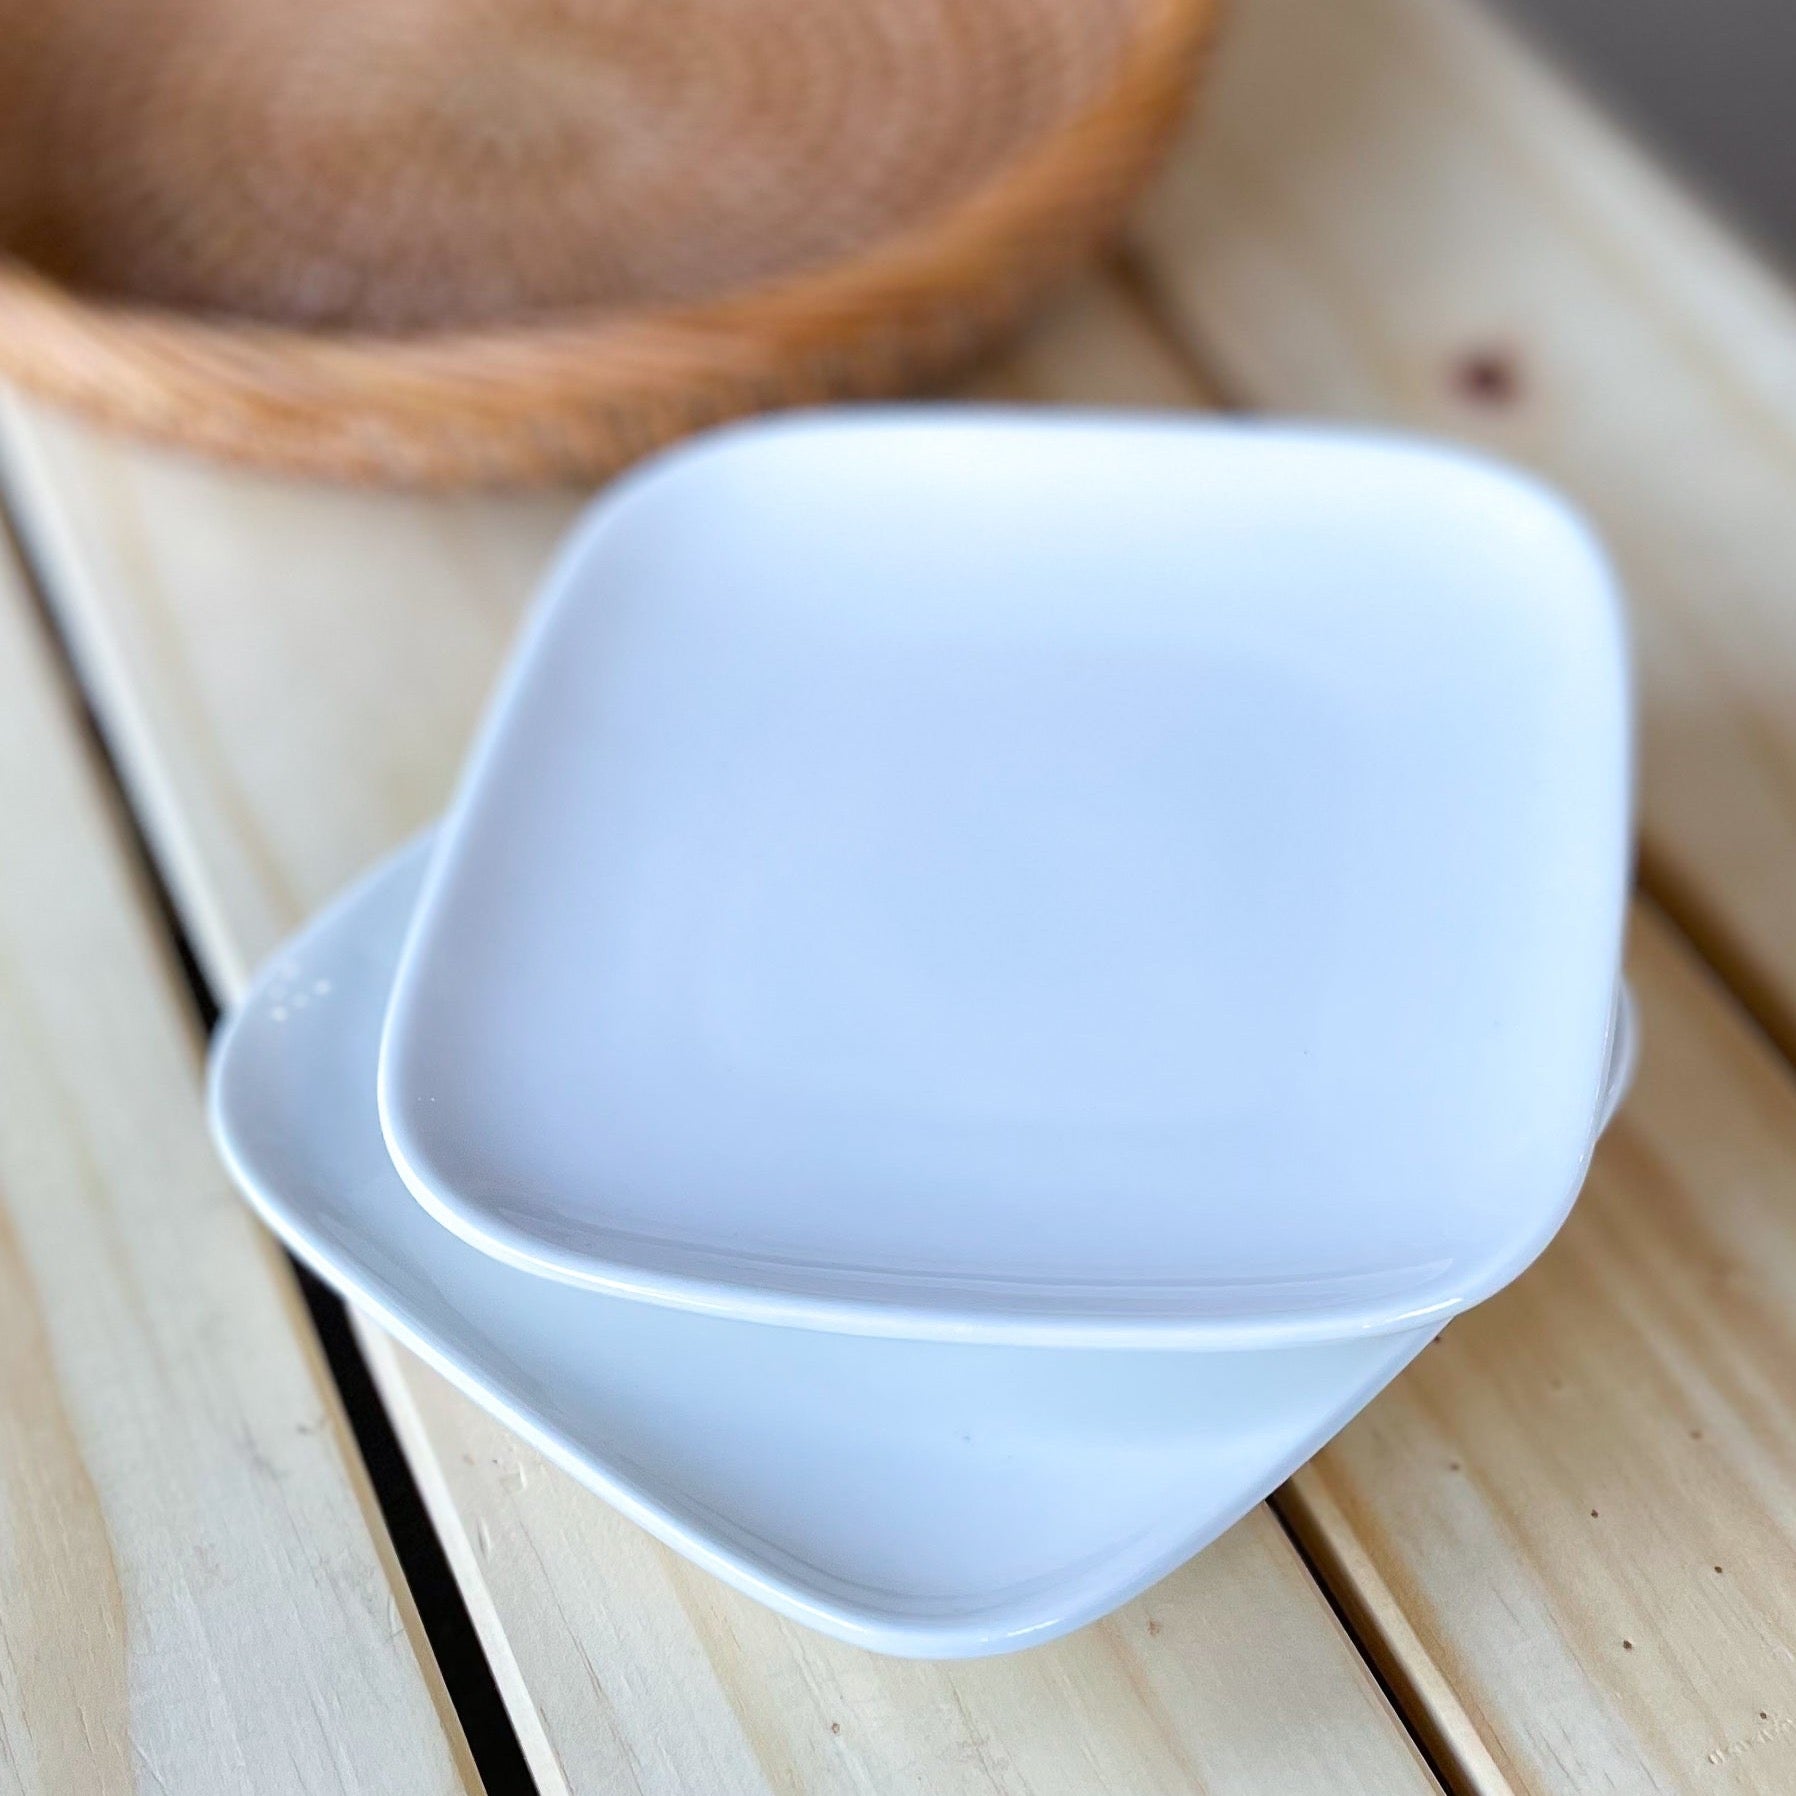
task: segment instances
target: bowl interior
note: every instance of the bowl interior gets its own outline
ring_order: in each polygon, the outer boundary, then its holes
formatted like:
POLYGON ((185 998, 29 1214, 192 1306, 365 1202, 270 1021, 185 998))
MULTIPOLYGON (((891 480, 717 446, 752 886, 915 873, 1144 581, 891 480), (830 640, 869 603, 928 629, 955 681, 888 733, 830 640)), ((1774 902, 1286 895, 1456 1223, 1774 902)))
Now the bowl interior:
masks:
POLYGON ((274 0, 0 0, 0 248, 86 295, 313 328, 418 331, 708 298, 849 255, 979 188, 1033 139, 1063 123, 1102 90, 1125 40, 1135 0, 323 0, 300 8, 274 0))

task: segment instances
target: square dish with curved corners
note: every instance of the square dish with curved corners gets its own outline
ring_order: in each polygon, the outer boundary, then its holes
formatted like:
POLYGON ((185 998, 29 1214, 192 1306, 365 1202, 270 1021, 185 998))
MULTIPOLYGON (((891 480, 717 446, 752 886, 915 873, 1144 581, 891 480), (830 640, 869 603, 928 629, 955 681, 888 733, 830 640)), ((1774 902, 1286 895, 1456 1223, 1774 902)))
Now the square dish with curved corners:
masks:
POLYGON ((1260 1353, 1060 1352, 833 1335, 690 1314, 546 1281, 495 1260, 435 1224, 412 1200, 387 1159, 374 1101, 374 1068, 389 982, 423 869, 421 844, 379 869, 273 957, 220 1035, 212 1059, 212 1124, 234 1176, 264 1218, 304 1261, 487 1408, 630 1517, 715 1575, 799 1621, 863 1646, 908 1656, 969 1657, 1040 1643, 1096 1618, 1163 1576, 1230 1525, 1365 1404, 1432 1336, 1434 1329, 1260 1353))
POLYGON ((713 1313, 865 1333, 1038 1344, 1234 1348, 1306 1342, 1435 1323, 1513 1278, 1560 1226, 1592 1149, 1610 1039, 1630 856, 1629 684, 1621 606, 1603 555, 1575 514, 1534 481, 1468 454, 1387 436, 1246 423, 900 407, 790 419, 722 432, 656 461, 599 500, 569 543, 484 726, 431 866, 386 1018, 378 1098, 393 1161, 431 1214, 489 1254, 559 1279, 713 1313))

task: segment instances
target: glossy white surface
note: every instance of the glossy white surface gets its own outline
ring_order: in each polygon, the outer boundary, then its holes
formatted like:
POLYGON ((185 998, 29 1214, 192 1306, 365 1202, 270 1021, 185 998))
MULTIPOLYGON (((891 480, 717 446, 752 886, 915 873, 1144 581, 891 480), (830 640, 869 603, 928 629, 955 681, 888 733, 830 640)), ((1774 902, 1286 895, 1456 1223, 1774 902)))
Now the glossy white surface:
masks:
POLYGON ((699 1564, 796 1619, 878 1651, 964 1657, 1039 1643, 1100 1615, 1164 1575, 1229 1525, 1357 1411, 1430 1337, 1432 1330, 1283 1351, 1211 1354, 1050 1351, 863 1338, 690 1315, 548 1282, 497 1262, 434 1224, 410 1198, 385 1155, 372 1084, 386 994, 423 865, 415 846, 350 893, 272 960, 221 1034, 213 1055, 213 1126, 235 1177, 270 1224, 322 1276, 602 1496, 699 1564))
POLYGON ((1597 1124, 1629 864, 1628 684, 1619 600, 1584 526, 1544 488, 1487 462, 1400 439, 1249 424, 913 409, 830 414, 730 430, 661 459, 602 498, 573 539, 490 716, 450 818, 396 985, 381 1064, 382 1115, 395 1163, 436 1217, 490 1253, 560 1278, 699 1309, 864 1332, 1087 1345, 1262 1346, 1437 1322, 1509 1280, 1547 1243, 1576 1195, 1597 1124))

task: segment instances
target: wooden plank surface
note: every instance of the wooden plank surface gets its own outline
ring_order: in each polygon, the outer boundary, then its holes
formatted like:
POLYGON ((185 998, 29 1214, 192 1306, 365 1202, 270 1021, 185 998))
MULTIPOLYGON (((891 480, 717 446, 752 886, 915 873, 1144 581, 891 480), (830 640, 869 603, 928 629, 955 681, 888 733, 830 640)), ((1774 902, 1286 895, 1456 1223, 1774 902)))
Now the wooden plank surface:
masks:
POLYGON ((0 1325, 0 1790, 23 1796, 117 1796, 121 1792, 438 1793, 475 1787, 473 1778, 288 1267, 244 1214, 211 1152, 202 1121, 193 1010, 149 909, 51 651, 9 555, 0 547, 0 1325))
MULTIPOLYGON (((1796 510, 1796 305, 1629 144, 1479 13, 1453 0, 1243 0, 1208 105, 1133 233, 1131 258, 1157 314, 1239 403, 1441 430, 1535 465, 1590 507, 1615 550, 1634 598, 1643 689, 1645 872, 1649 883, 1790 1050, 1796 1041, 1796 510)), ((1783 1790, 1796 1787, 1796 1586, 1792 1585, 1789 1295, 1796 1272, 1796 1129, 1789 1079, 1658 922, 1645 923, 1637 955, 1648 1053, 1642 1087, 1565 1237, 1520 1285, 1463 1323, 1295 1482, 1284 1503, 1458 1780, 1477 1790, 1783 1790)))
MULTIPOLYGON (((1278 1526, 1264 1510, 1112 1621, 1023 1656, 965 1666, 904 1665, 833 1644, 772 1616, 685 1565, 579 1489, 407 1355, 369 1334, 377 1372, 544 1789, 1058 1791, 1377 1792, 1379 1796, 1436 1787, 1278 1526)), ((123 446, 18 407, 6 432, 14 503, 209 965, 227 991, 307 908, 439 806, 532 576, 569 507, 565 500, 430 502, 288 488, 123 446)), ((1139 402, 1197 396, 1116 287, 1094 281, 983 382, 988 393, 1139 402)))
POLYGON ((1205 106, 1134 231, 1134 254, 1163 316, 1241 404, 1411 425, 1481 444, 1547 473, 1590 510, 1614 548, 1633 599, 1643 688, 1643 868, 1654 889, 1792 1051, 1796 1044, 1796 592, 1796 296, 1684 197, 1664 174, 1477 8, 1456 0, 1242 0, 1205 106))
POLYGON ((1788 1066, 1655 910, 1637 911, 1630 970, 1641 1005, 1645 1048, 1637 1090, 1597 1157, 1588 1188, 1559 1240, 1518 1284, 1452 1325, 1391 1390, 1300 1475, 1285 1505, 1374 1633, 1385 1635, 1391 1672, 1460 1784, 1477 1791, 1786 1792, 1796 1787, 1796 1083, 1788 1066))

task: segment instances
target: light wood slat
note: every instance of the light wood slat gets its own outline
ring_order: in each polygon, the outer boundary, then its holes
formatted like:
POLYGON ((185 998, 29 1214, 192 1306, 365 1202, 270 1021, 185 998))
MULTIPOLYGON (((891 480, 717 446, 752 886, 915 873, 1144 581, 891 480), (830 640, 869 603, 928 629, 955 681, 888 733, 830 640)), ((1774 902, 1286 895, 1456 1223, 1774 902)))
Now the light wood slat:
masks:
POLYGON ((1645 909, 1637 914, 1631 969, 1643 1010, 1645 1053, 1638 1090, 1599 1153, 1585 1194, 1561 1238, 1516 1286, 1452 1326, 1405 1377, 1302 1473, 1282 1501, 1373 1634, 1384 1636, 1390 1672, 1465 1787, 1486 1791, 1790 1791, 1796 1782, 1796 1416, 1796 1079, 1667 923, 1645 909))
POLYGON ((1631 964, 1647 1047, 1638 1093, 1599 1152, 1586 1193, 1562 1237, 1516 1286, 1458 1323, 1385 1395, 1281 1492, 1279 1501, 1456 1787, 1490 1796, 1544 1790, 1684 1791, 1711 1777, 1729 1791, 1786 1792, 1796 1779, 1796 1512, 1788 1498, 1796 1468, 1796 1212, 1796 1087, 1788 1067, 1699 963, 1684 938, 1650 909, 1637 912, 1631 964))
MULTIPOLYGON (((835 1645, 775 1618, 686 1566, 542 1462, 438 1378, 369 1332, 377 1372, 545 1789, 1058 1791, 1395 1793, 1436 1788, 1278 1527, 1265 1511, 1110 1623, 1016 1658, 959 1667, 904 1665, 835 1645)), ((33 412, 13 410, 7 439, 16 502, 209 961, 229 990, 280 933, 363 862, 438 809, 531 575, 567 509, 556 501, 435 503, 284 488, 123 447, 33 412)), ((983 385, 1000 396, 1195 397, 1116 287, 1091 284, 983 385)))
POLYGON ((1647 878, 1790 1049, 1796 1052, 1796 703, 1796 298, 1644 155, 1481 11, 1459 0, 1242 0, 1209 97, 1135 231, 1134 250, 1164 312, 1235 397, 1250 406, 1394 421, 1452 434, 1526 462, 1560 482, 1592 512, 1613 545, 1634 598, 1644 688, 1644 853, 1647 878))
MULTIPOLYGON (((1132 254, 1158 309, 1236 398, 1250 404, 1422 425, 1487 445, 1547 471, 1593 509, 1618 554, 1635 599, 1644 690, 1646 874, 1790 1048, 1796 1007, 1796 783, 1796 312, 1786 294, 1607 125, 1482 16, 1453 0, 1243 0, 1209 107, 1140 220, 1132 254)), ((1786 1790, 1796 1786, 1796 1599, 1788 1497, 1796 1438, 1787 1304, 1796 1276, 1796 1126, 1788 1080, 1657 925, 1647 924, 1639 951, 1648 1056, 1644 1085, 1566 1237, 1518 1287, 1451 1331, 1393 1391, 1296 1480, 1284 1503, 1460 1780, 1475 1789, 1786 1790)))
POLYGON ((136 877, 48 644, 9 554, 0 552, 0 1789, 18 1796, 117 1796, 117 1792, 434 1794, 476 1786, 289 1270, 236 1203, 203 1131, 193 1011, 136 877))

